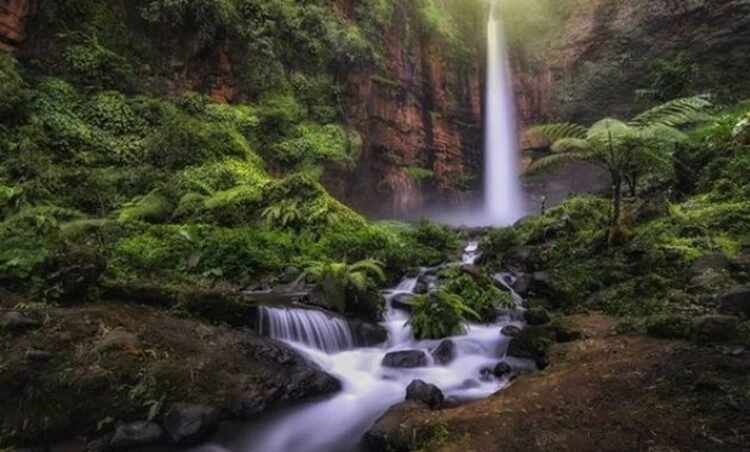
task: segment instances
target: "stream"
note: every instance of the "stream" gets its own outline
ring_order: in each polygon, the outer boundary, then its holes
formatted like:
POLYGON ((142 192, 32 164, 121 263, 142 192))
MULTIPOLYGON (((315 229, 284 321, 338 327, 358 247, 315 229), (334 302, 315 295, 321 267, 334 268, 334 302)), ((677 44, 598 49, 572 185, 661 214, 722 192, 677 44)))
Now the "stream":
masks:
MULTIPOLYGON (((509 379, 481 378, 482 370, 493 367, 503 359, 516 370, 533 369, 533 364, 504 356, 510 339, 499 331, 506 325, 524 326, 522 322, 503 316, 490 325, 470 324, 465 335, 450 338, 455 344, 455 359, 447 365, 437 365, 430 354, 442 340, 415 341, 408 323, 409 313, 393 307, 392 300, 402 294, 413 294, 419 278, 406 278, 398 286, 384 292, 388 308, 382 324, 388 331, 388 341, 376 347, 356 348, 346 322, 314 310, 286 308, 264 308, 259 327, 270 336, 283 340, 342 382, 342 390, 331 398, 279 411, 251 424, 239 424, 219 432, 211 444, 192 450, 196 452, 352 452, 361 450, 359 444, 364 434, 389 407, 404 400, 407 386, 416 378, 438 386, 443 392, 447 402, 458 403, 488 397, 506 386, 509 379), (402 350, 423 350, 428 358, 428 367, 406 369, 385 367, 380 364, 387 353, 402 350)), ((466 248, 462 262, 470 265, 478 255, 477 245, 471 242, 466 248)))

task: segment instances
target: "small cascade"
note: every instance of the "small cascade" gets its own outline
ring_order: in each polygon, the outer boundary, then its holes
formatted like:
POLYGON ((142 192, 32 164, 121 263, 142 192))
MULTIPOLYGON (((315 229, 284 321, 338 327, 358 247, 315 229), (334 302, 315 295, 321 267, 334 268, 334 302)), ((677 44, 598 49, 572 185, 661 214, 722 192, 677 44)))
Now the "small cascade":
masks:
POLYGON ((479 246, 478 242, 469 242, 464 251, 462 258, 462 263, 465 265, 474 265, 476 261, 482 254, 478 252, 479 246))
POLYGON ((351 329, 346 320, 327 315, 323 312, 311 309, 276 308, 260 307, 258 319, 258 333, 278 339, 293 341, 329 353, 352 349, 355 344, 351 329))

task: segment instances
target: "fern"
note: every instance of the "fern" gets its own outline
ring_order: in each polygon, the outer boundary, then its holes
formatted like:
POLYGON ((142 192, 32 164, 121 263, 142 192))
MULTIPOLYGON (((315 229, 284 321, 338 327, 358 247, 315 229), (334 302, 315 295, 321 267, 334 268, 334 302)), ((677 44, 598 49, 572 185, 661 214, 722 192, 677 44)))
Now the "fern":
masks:
POLYGON ((579 139, 585 139, 587 135, 587 129, 583 126, 577 124, 567 123, 553 123, 534 126, 527 132, 536 136, 542 136, 551 143, 555 142, 562 139, 572 138, 579 139))
POLYGON ((631 120, 629 124, 634 127, 646 128, 659 125, 674 127, 705 120, 710 117, 705 111, 712 105, 710 101, 697 96, 692 97, 676 99, 657 106, 638 115, 631 120))

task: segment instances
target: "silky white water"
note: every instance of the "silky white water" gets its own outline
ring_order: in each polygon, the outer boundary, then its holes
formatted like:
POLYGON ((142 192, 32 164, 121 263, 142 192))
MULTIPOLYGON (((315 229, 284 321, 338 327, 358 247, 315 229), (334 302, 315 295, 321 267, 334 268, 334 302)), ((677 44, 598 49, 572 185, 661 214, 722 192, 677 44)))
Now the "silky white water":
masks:
POLYGON ((520 146, 517 133, 518 127, 517 123, 512 79, 507 47, 498 8, 498 0, 493 0, 488 26, 486 106, 485 131, 485 198, 484 213, 492 224, 512 224, 523 216, 524 212, 520 180, 519 150, 520 146))
MULTIPOLYGON (((363 435, 389 407, 404 400, 407 386, 416 378, 439 386, 447 400, 468 400, 487 397, 508 384, 506 379, 482 378, 482 369, 493 369, 498 362, 505 360, 518 369, 530 364, 504 357, 509 339, 501 334, 502 327, 510 324, 523 325, 507 317, 500 317, 493 325, 470 325, 465 335, 451 338, 456 346, 456 357, 450 364, 442 366, 434 363, 430 353, 441 341, 418 341, 413 338, 408 322, 408 312, 393 308, 391 301, 400 294, 411 294, 417 283, 417 278, 405 278, 396 288, 385 292, 388 309, 383 324, 389 334, 389 340, 380 346, 325 352, 341 341, 338 320, 313 310, 299 309, 267 309, 262 319, 265 325, 276 324, 275 335, 289 339, 290 332, 308 329, 306 333, 286 342, 342 382, 342 391, 328 399, 292 408, 270 416, 248 427, 216 439, 214 444, 196 449, 196 451, 271 452, 349 452, 356 451, 363 435), (428 355, 429 367, 411 369, 389 368, 380 365, 386 353, 399 350, 422 350, 428 355)), ((470 244, 463 258, 477 253, 476 244, 470 244)))

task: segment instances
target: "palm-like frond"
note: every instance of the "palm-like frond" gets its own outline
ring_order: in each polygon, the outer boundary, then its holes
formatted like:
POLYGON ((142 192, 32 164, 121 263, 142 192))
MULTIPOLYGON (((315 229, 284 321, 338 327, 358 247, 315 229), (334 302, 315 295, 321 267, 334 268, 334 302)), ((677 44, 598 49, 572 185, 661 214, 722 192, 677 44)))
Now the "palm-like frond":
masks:
POLYGON ((585 151, 590 149, 590 144, 587 140, 579 138, 563 138, 558 140, 553 143, 550 150, 554 153, 571 152, 585 151))
POLYGON ((587 129, 581 125, 569 123, 552 123, 550 124, 543 124, 535 126, 529 129, 528 133, 535 135, 542 136, 552 143, 562 139, 569 138, 585 139, 586 137, 587 129))
POLYGON ((638 115, 630 121, 630 125, 634 127, 649 127, 655 125, 662 125, 672 127, 677 127, 682 125, 709 119, 709 115, 705 112, 712 104, 707 100, 700 97, 687 97, 673 100, 657 106, 638 115))
POLYGON ((563 152, 561 153, 552 154, 541 158, 533 162, 526 171, 526 175, 534 175, 546 169, 564 164, 573 161, 586 161, 590 155, 589 153, 581 152, 563 152))
POLYGON ((383 282, 386 278, 383 267, 382 263, 376 260, 372 259, 369 259, 360 261, 349 266, 349 272, 364 272, 369 275, 375 279, 379 282, 383 282))
POLYGON ((646 141, 677 142, 685 141, 687 138, 687 134, 674 127, 669 126, 662 124, 655 124, 648 127, 640 128, 636 128, 636 133, 639 139, 646 141))

